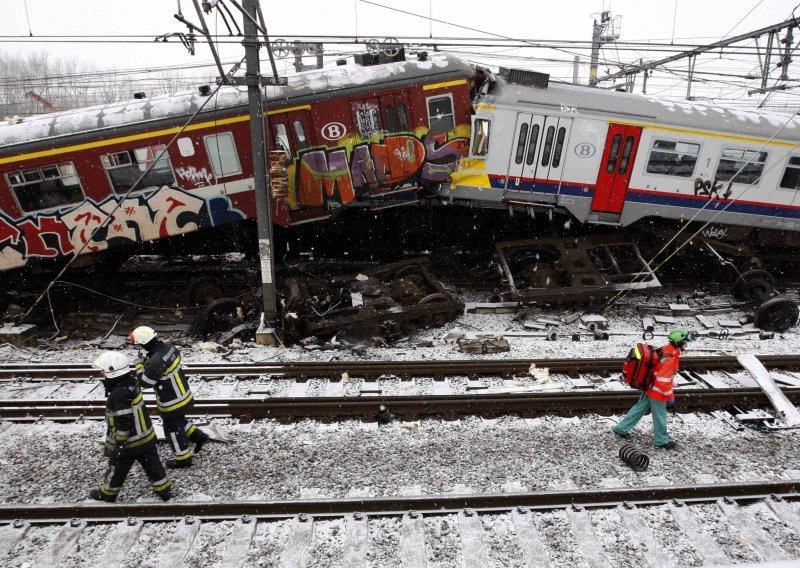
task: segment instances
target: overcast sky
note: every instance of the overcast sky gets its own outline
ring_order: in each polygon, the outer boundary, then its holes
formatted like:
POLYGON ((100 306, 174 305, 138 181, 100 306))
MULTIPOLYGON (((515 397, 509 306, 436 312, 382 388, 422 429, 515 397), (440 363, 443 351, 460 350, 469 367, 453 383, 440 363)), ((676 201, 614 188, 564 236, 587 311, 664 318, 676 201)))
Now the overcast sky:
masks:
MULTIPOLYGON (((397 36, 478 37, 492 40, 495 34, 518 38, 554 40, 590 40, 593 17, 605 8, 621 17, 621 40, 706 43, 789 19, 796 0, 726 0, 722 1, 672 0, 643 1, 625 0, 565 0, 544 2, 535 0, 375 0, 376 3, 487 32, 483 34, 389 10, 357 0, 261 0, 271 37, 276 38, 298 35, 348 35, 366 39, 397 36)), ((125 69, 171 65, 191 65, 211 61, 209 47, 198 42, 193 58, 176 39, 166 43, 153 43, 152 38, 166 33, 186 31, 186 27, 174 19, 179 4, 174 0, 0 0, 3 10, 0 20, 0 51, 43 50, 93 63, 99 69, 125 69), (119 43, 119 39, 96 43, 55 42, 53 36, 79 36, 142 36, 143 43, 119 43)), ((494 52, 492 58, 460 50, 465 57, 490 63, 541 69, 563 78, 572 78, 567 63, 547 62, 543 58, 572 61, 572 54, 556 51, 493 47, 482 50, 494 52)), ((722 61, 712 59, 699 63, 699 69, 735 69, 741 72, 756 70, 757 60, 752 56, 722 61)), ((664 74, 653 78, 648 92, 686 89, 680 78, 664 74)), ((608 45, 603 50, 604 59, 631 62, 646 54, 608 45)), ((234 43, 220 47, 223 57, 230 62, 243 56, 243 47, 234 43)), ((182 13, 191 21, 198 21, 191 0, 181 0, 182 13)), ((207 16, 210 29, 223 33, 227 32, 219 16, 207 16)), ((698 86, 698 94, 725 91, 698 86)), ((794 66, 792 76, 800 76, 800 56, 794 66)), ((744 90, 730 91, 733 98, 744 96, 744 90)), ((343 50, 352 51, 360 48, 346 45, 343 50)), ((583 67, 580 74, 585 78, 589 69, 583 67)), ((328 45, 327 53, 340 48, 328 45)))

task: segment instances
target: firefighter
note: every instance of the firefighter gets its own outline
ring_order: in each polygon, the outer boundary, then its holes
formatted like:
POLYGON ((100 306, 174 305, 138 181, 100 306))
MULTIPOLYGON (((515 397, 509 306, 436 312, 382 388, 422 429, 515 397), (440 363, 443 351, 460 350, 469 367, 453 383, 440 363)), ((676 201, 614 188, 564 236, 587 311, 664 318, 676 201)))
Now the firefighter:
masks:
POLYGON ((136 365, 140 384, 144 387, 152 387, 155 393, 159 412, 162 419, 165 433, 173 452, 173 458, 165 461, 168 468, 188 467, 192 465, 193 454, 198 453, 209 437, 186 418, 186 414, 192 407, 194 402, 187 378, 182 369, 180 351, 173 345, 157 338, 157 334, 151 327, 139 326, 130 335, 130 340, 133 345, 143 346, 146 352, 145 361, 136 365), (191 446, 190 442, 194 443, 194 450, 191 446))
POLYGON ((674 376, 679 367, 679 361, 681 353, 690 339, 690 333, 684 329, 677 328, 670 331, 668 335, 668 344, 660 349, 660 357, 654 373, 655 377, 653 385, 645 390, 638 401, 628 412, 621 422, 612 428, 613 432, 623 438, 629 438, 629 433, 643 416, 649 412, 652 416, 654 429, 654 443, 656 448, 667 449, 674 449, 677 445, 669 436, 667 426, 667 417, 666 408, 674 405, 674 395, 673 388, 674 376))
POLYGON ((145 408, 141 389, 130 367, 128 358, 123 353, 105 351, 93 362, 93 366, 101 370, 104 377, 103 382, 107 396, 106 411, 107 433, 103 452, 110 460, 100 488, 90 490, 91 499, 109 502, 115 502, 123 484, 134 462, 138 461, 145 471, 156 494, 165 502, 171 498, 171 485, 156 448, 156 437, 151 421, 145 408))

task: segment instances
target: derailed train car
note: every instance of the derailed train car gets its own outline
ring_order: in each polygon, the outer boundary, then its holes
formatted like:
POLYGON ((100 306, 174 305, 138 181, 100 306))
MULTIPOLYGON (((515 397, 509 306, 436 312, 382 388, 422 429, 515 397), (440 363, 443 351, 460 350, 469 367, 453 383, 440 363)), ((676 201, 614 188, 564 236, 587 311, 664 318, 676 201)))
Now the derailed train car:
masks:
MULTIPOLYGON (((0 271, 76 254, 102 251, 110 247, 184 234, 255 217, 255 200, 246 89, 223 87, 214 95, 207 89, 45 115, 0 123, 0 271), (204 101, 205 106, 159 159, 162 150, 204 101), (134 182, 153 164, 153 169, 129 196, 125 197, 134 182), (110 214, 111 222, 91 236, 110 214)), ((270 128, 268 150, 284 150, 288 158, 288 186, 272 194, 273 221, 283 227, 326 218, 345 207, 385 206, 416 202, 422 190, 446 180, 469 146, 471 67, 455 57, 438 54, 373 66, 351 65, 290 76, 288 86, 264 88, 264 104, 270 128)))
POLYGON ((527 211, 531 214, 562 212, 584 223, 617 227, 644 227, 648 233, 663 231, 664 240, 675 233, 678 222, 694 221, 705 242, 750 262, 756 257, 768 257, 779 249, 800 247, 800 118, 769 113, 735 110, 689 102, 672 102, 640 95, 550 82, 546 75, 513 70, 497 78, 488 91, 476 100, 470 152, 439 193, 447 201, 527 211))

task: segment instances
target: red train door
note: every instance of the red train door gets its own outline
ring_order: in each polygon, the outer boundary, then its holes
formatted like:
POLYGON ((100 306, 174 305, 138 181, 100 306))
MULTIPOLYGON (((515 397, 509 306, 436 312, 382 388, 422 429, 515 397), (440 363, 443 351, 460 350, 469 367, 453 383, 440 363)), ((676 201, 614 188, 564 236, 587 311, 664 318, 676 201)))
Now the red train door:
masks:
POLYGON ((630 180, 642 128, 611 123, 609 127, 607 139, 592 205, 592 210, 601 212, 620 213, 624 203, 630 180))

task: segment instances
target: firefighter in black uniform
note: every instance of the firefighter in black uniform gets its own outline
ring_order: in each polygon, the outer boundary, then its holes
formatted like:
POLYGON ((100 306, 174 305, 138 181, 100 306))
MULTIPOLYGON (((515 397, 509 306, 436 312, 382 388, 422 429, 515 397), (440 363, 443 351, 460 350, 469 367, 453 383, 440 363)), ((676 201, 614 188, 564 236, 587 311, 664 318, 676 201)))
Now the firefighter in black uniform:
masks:
POLYGON ((109 502, 114 502, 134 462, 138 461, 144 469, 156 494, 165 502, 171 498, 171 485, 156 448, 156 436, 148 414, 145 408, 141 389, 130 367, 128 358, 123 353, 105 351, 92 364, 101 370, 104 376, 103 382, 107 398, 106 411, 107 433, 103 452, 109 459, 109 465, 100 488, 90 490, 91 499, 109 502))
POLYGON ((146 357, 143 363, 137 364, 138 379, 142 386, 154 388, 159 412, 162 418, 165 434, 172 448, 174 458, 166 460, 167 467, 174 468, 191 466, 193 453, 198 453, 209 437, 186 418, 186 414, 193 406, 193 397, 186 377, 182 369, 180 351, 174 346, 157 338, 156 332, 151 327, 139 326, 130 335, 131 344, 144 346, 146 353, 146 357), (190 441, 195 444, 193 452, 190 441))

